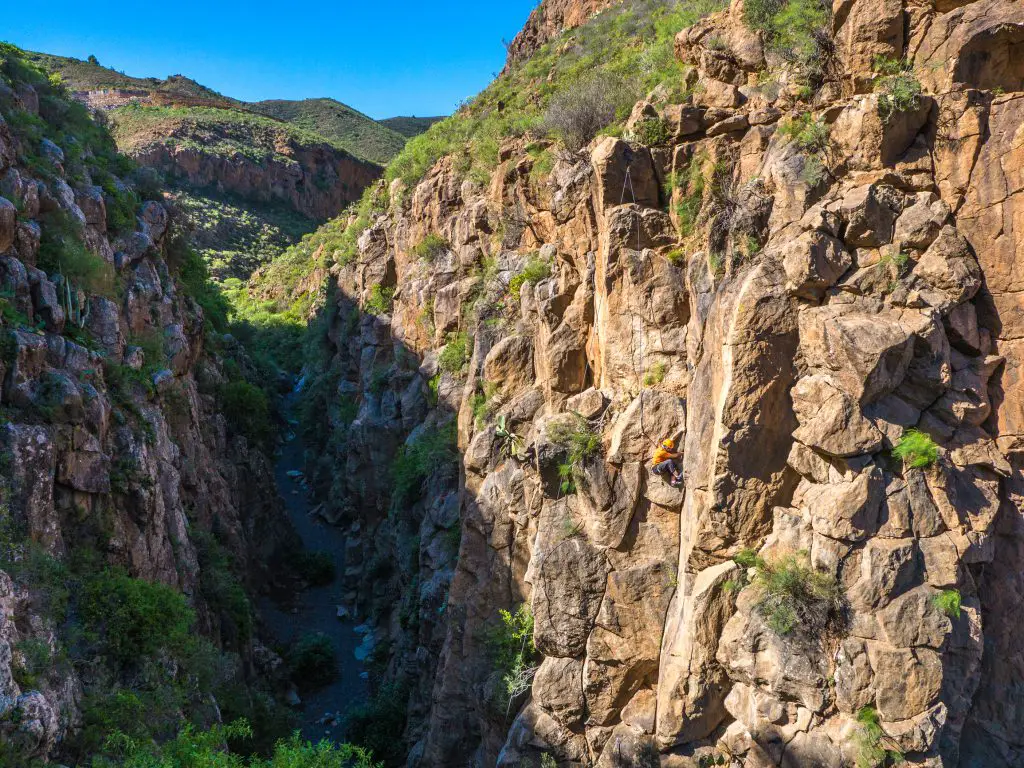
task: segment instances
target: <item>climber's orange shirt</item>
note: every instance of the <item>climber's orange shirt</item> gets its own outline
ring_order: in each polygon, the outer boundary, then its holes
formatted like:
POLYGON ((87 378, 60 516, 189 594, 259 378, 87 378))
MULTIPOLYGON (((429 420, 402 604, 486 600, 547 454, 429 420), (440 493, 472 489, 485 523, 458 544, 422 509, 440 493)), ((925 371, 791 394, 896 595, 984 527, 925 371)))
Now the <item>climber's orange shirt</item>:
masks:
POLYGON ((657 465, 666 460, 674 458, 678 455, 670 451, 659 445, 655 451, 652 462, 653 465, 657 465))

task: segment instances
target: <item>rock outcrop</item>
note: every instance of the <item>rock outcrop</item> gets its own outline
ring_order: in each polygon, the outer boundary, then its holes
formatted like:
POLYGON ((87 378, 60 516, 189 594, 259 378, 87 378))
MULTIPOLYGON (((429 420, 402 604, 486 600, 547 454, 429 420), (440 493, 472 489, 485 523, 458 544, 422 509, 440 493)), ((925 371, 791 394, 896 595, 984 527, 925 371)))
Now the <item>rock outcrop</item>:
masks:
MULTIPOLYGON (((508 138, 489 186, 464 179, 452 158, 441 158, 412 189, 395 182, 361 239, 358 259, 333 271, 326 360, 317 383, 331 414, 319 463, 326 514, 347 526, 365 561, 351 561, 351 595, 392 642, 387 675, 408 680, 410 765, 532 765, 546 752, 563 765, 871 766, 898 752, 914 765, 1020 765, 1024 755, 1017 691, 1024 680, 1017 616, 1024 598, 1021 563, 1021 366, 1019 235, 1021 106, 1019 4, 993 0, 912 6, 859 0, 834 7, 835 67, 811 104, 744 21, 741 2, 678 33, 675 55, 689 67, 686 104, 655 92, 630 119, 660 121, 667 139, 655 147, 604 136, 579 153, 557 152, 550 173, 531 173, 538 145, 508 138), (780 622, 767 611, 757 573, 788 558, 838 591, 837 608, 828 626, 780 622), (537 654, 509 678, 493 648, 499 610, 530 606, 537 654), (907 58, 924 93, 892 111, 872 89, 878 57, 907 58), (648 471, 651 450, 666 435, 682 446, 685 488, 675 489, 648 471), (424 449, 455 423, 461 470, 424 449), (893 452, 910 431, 935 452, 916 462, 893 452), (826 126, 821 139, 800 138, 800 124, 826 126), (412 496, 392 485, 412 472, 412 496), (444 245, 422 258, 427 235, 444 245), (715 183, 668 185, 697 175, 715 183)), ((544 3, 509 53, 513 60, 596 9, 592 4, 544 3)))

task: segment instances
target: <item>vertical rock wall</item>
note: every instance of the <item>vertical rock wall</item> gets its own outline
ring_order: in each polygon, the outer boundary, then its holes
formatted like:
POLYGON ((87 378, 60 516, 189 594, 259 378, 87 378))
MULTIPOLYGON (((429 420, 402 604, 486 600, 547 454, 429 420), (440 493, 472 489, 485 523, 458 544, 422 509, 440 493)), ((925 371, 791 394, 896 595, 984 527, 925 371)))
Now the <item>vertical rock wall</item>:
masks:
MULTIPOLYGON (((921 765, 1017 765, 1024 759, 1016 703, 1022 672, 1017 613, 1024 593, 1021 577, 1018 228, 1021 77, 1016 63, 1024 22, 1020 4, 1000 1, 918 5, 856 0, 834 8, 834 74, 810 104, 801 101, 799 83, 744 25, 739 4, 678 34, 675 53, 691 69, 687 104, 661 97, 638 105, 630 122, 661 120, 669 139, 656 148, 604 137, 579 154, 558 153, 552 172, 537 179, 523 140, 509 140, 487 189, 458 177, 449 158, 439 162, 413 190, 392 186, 389 207, 362 237, 358 261, 335 271, 330 402, 346 397, 359 406, 354 421, 333 424, 338 457, 329 503, 375 558, 403 554, 404 608, 421 616, 414 639, 378 601, 379 636, 391 638, 390 674, 404 667, 436 682, 410 692, 410 765, 519 765, 551 752, 564 765, 852 765, 865 757, 865 720, 878 716, 882 748, 921 765), (843 588, 842 627, 784 633, 767 621, 757 587, 734 558, 748 548, 770 563, 791 554, 843 588), (421 500, 389 515, 388 465, 395 449, 454 419, 462 470, 428 477, 421 500), (499 611, 529 604, 539 656, 530 692, 508 701, 491 643, 499 611), (887 117, 871 68, 877 56, 908 57, 925 91, 918 100, 887 117), (667 435, 683 446, 686 488, 675 489, 648 471, 651 451, 667 435), (910 428, 927 433, 939 447, 935 461, 914 469, 891 452, 910 428), (695 163, 705 179, 693 234, 676 205, 691 189, 664 190, 664 181, 689 175, 695 163), (599 435, 599 447, 566 472, 566 425, 599 435), (828 140, 810 149, 779 128, 801 118, 827 127, 828 140), (394 306, 352 323, 377 286, 395 289, 394 306), (472 339, 471 354, 451 367, 445 345, 460 331, 472 339), (512 279, 539 258, 549 275, 517 286, 512 279), (414 248, 431 234, 448 244, 425 259, 414 248), (457 517, 462 530, 458 553, 440 551, 457 517), (961 608, 943 611, 941 599, 956 590, 961 608)), ((353 593, 364 592, 380 570, 354 568, 353 593)))

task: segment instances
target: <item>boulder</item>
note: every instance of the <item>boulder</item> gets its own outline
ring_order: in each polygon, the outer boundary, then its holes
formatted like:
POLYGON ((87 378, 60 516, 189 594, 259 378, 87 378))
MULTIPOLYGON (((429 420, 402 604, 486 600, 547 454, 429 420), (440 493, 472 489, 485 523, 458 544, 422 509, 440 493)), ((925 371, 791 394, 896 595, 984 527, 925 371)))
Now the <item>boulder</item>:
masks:
POLYGON ((793 406, 799 425, 793 435, 796 440, 827 455, 839 457, 848 457, 873 452, 882 445, 883 435, 861 412, 859 405, 835 385, 828 376, 809 376, 800 379, 792 390, 793 406))
POLYGON ((852 263, 852 258, 839 240, 819 230, 804 233, 794 240, 787 241, 782 247, 780 252, 787 279, 787 289, 795 295, 810 299, 820 299, 826 289, 834 285, 852 263))
POLYGON ((659 206, 660 190, 649 150, 645 148, 635 148, 623 140, 612 137, 606 137, 597 144, 590 156, 597 182, 596 192, 598 210, 629 203, 635 203, 642 207, 655 208, 659 206))
POLYGON ((952 225, 945 225, 914 267, 912 274, 919 282, 921 296, 939 311, 944 312, 974 297, 982 283, 982 273, 966 239, 952 225))
POLYGON ((876 247, 892 242, 895 221, 902 207, 901 194, 890 187, 877 184, 870 184, 853 189, 847 193, 840 203, 840 213, 846 225, 843 239, 849 247, 876 247))

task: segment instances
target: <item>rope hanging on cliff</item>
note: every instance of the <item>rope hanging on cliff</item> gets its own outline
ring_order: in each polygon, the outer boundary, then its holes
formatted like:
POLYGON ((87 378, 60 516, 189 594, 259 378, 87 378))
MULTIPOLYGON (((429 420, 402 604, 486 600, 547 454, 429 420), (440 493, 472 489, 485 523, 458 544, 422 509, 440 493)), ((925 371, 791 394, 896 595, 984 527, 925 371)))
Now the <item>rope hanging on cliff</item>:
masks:
MULTIPOLYGON (((630 329, 631 363, 635 377, 640 388, 640 434, 653 444, 657 444, 657 440, 652 439, 645 429, 645 387, 643 378, 644 362, 643 350, 644 334, 644 318, 633 310, 631 305, 627 304, 627 309, 631 317, 630 329), (638 352, 635 338, 636 332, 635 327, 639 321, 639 353, 638 352), (637 371, 637 361, 639 357, 640 371, 637 371)), ((631 167, 633 159, 632 150, 627 146, 625 155, 627 164, 620 199, 620 206, 625 203, 625 195, 628 187, 632 207, 631 214, 636 224, 637 246, 636 250, 638 257, 642 255, 642 242, 641 223, 635 208, 636 200, 631 175, 631 167)))

